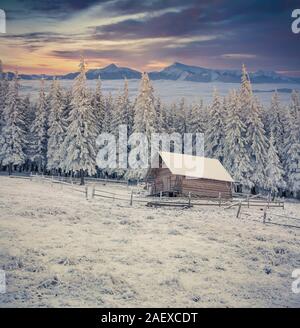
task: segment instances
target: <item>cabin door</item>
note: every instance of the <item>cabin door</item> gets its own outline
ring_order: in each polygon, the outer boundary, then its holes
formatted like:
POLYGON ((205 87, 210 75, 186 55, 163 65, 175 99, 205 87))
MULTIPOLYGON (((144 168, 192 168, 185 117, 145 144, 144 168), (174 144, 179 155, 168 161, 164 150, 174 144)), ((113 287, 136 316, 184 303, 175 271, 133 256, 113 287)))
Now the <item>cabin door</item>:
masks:
POLYGON ((163 177, 163 181, 162 179, 163 185, 163 191, 169 191, 170 189, 170 177, 163 177))

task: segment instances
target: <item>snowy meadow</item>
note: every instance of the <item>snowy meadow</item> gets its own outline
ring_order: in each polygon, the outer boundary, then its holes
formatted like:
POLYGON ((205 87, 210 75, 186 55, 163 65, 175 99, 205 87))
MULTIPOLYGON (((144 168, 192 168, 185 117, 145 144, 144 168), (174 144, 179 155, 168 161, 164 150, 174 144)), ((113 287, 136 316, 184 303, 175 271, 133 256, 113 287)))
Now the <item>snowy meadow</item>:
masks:
MULTIPOLYGON (((135 202, 130 207, 128 201, 99 198, 86 201, 84 194, 77 192, 66 186, 37 181, 0 177, 0 268, 6 272, 7 284, 7 294, 0 294, 0 307, 300 307, 300 295, 292 292, 292 271, 300 266, 300 229, 283 226, 262 223, 262 211, 258 208, 243 208, 240 219, 236 219, 236 208, 226 209, 215 206, 204 206, 187 209, 162 208, 154 209, 135 202)), ((300 204, 294 201, 285 203, 285 208, 271 208, 270 213, 293 217, 299 215, 300 204)), ((128 200, 132 189, 126 186, 108 184, 96 186, 111 193, 123 194, 128 200)), ((133 188, 135 195, 139 193, 139 189, 133 188)), ((285 222, 278 218, 275 222, 285 222)))

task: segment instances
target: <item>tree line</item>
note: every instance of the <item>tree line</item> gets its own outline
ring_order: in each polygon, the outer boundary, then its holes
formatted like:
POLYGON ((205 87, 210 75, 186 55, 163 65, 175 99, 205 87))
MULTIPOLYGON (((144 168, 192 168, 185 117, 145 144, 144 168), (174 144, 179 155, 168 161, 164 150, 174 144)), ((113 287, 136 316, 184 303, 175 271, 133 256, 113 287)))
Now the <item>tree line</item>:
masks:
POLYGON ((28 96, 20 96, 20 83, 17 72, 10 82, 0 66, 0 157, 1 169, 10 173, 16 170, 80 176, 83 184, 85 176, 133 177, 139 173, 121 169, 99 169, 96 164, 96 138, 102 132, 117 134, 119 124, 127 125, 129 135, 133 132, 142 132, 150 137, 151 133, 205 133, 205 156, 219 159, 231 174, 238 187, 256 192, 262 190, 299 195, 300 185, 300 100, 298 92, 292 91, 289 105, 283 106, 280 101, 278 93, 274 93, 269 106, 263 106, 253 93, 251 83, 245 66, 242 67, 242 77, 239 89, 230 91, 226 96, 220 96, 218 90, 214 89, 211 104, 204 104, 202 100, 189 105, 184 97, 177 103, 165 104, 156 96, 147 73, 143 73, 138 94, 134 100, 129 97, 128 81, 124 80, 124 88, 115 96, 103 94, 100 77, 94 90, 87 88, 85 60, 81 58, 79 68, 79 74, 73 82, 71 89, 62 88, 59 80, 55 79, 51 82, 50 90, 46 91, 44 82, 42 79, 37 101, 32 102, 28 96))

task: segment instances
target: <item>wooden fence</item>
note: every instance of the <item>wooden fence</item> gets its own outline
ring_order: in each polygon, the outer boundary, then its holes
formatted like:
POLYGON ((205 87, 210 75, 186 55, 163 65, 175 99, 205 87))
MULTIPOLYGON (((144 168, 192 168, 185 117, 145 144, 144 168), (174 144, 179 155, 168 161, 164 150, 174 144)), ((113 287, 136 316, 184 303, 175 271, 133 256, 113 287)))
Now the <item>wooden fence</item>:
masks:
POLYGON ((65 186, 76 192, 82 193, 87 200, 96 198, 109 199, 113 201, 118 201, 126 203, 130 206, 137 204, 143 204, 144 206, 157 208, 158 207, 178 208, 187 209, 199 206, 216 206, 221 207, 225 210, 232 208, 236 208, 236 218, 239 219, 244 214, 250 215, 242 209, 249 209, 252 207, 263 209, 262 217, 260 222, 264 224, 269 224, 291 228, 300 228, 300 219, 298 218, 273 213, 269 210, 273 208, 280 208, 284 209, 284 201, 280 199, 271 200, 270 196, 264 196, 260 195, 252 196, 249 195, 237 201, 235 200, 222 199, 221 194, 220 193, 219 198, 214 198, 210 199, 206 198, 193 197, 191 193, 186 197, 175 198, 163 197, 161 193, 159 197, 147 197, 139 195, 132 190, 127 193, 119 193, 102 189, 94 183, 84 186, 80 186, 71 179, 53 177, 37 175, 25 176, 16 176, 12 175, 10 178, 31 180, 32 181, 36 180, 42 183, 50 183, 52 186, 57 185, 62 187, 65 186))

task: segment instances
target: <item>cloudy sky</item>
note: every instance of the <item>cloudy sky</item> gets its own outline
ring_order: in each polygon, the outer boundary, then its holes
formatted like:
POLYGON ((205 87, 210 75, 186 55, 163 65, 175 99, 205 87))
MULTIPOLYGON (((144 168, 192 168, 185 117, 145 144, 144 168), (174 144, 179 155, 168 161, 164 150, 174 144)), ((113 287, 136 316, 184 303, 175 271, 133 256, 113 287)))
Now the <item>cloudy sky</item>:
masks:
POLYGON ((293 34, 291 30, 292 10, 300 6, 298 0, 250 0, 246 1, 234 0, 66 0, 0 0, 0 7, 6 11, 7 19, 7 34, 0 34, 0 57, 3 61, 6 69, 29 73, 58 73, 71 72, 77 69, 79 56, 82 51, 87 60, 89 68, 102 67, 111 63, 146 71, 159 70, 175 61, 212 68, 239 68, 244 62, 250 70, 274 70, 289 75, 300 75, 300 34, 293 34))

